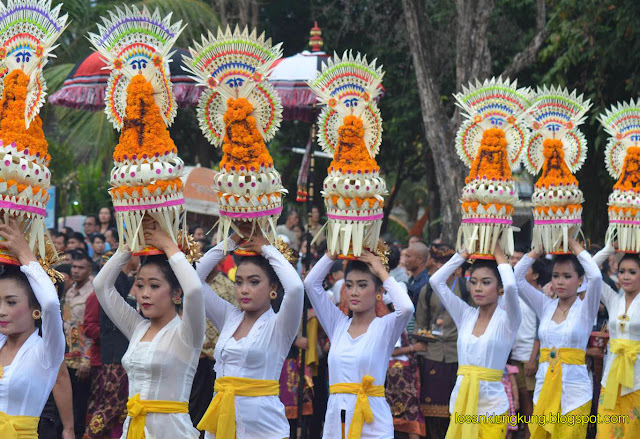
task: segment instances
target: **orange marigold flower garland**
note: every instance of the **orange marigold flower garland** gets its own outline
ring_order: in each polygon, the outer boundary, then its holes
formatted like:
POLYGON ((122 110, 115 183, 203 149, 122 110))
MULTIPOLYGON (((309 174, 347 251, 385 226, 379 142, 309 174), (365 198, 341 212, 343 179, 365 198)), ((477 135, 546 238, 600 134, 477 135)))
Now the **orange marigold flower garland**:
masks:
POLYGON ((160 110, 153 97, 153 86, 141 75, 135 75, 127 88, 127 102, 126 115, 121 136, 113 155, 114 161, 132 160, 141 159, 146 154, 148 158, 161 157, 170 153, 177 153, 177 149, 161 116, 160 110))
POLYGON ((485 178, 491 180, 510 180, 512 177, 507 155, 507 142, 504 131, 496 128, 486 130, 483 134, 481 144, 471 166, 469 175, 465 180, 466 184, 478 178, 485 178))
POLYGON ((364 140, 364 136, 363 121, 359 118, 350 114, 344 118, 343 122, 338 131, 339 135, 338 140, 338 144, 334 158, 329 167, 328 172, 331 173, 336 171, 345 174, 355 174, 378 173, 380 168, 374 158, 372 158, 367 149, 364 140))
POLYGON ((565 162, 564 158, 565 154, 562 141, 558 139, 548 139, 543 140, 543 152, 545 160, 543 166, 541 176, 535 184, 535 188, 549 188, 554 186, 569 185, 578 185, 577 179, 571 172, 565 162))
POLYGON ((226 170, 239 172, 252 170, 256 171, 261 167, 269 168, 273 166, 273 160, 266 147, 262 136, 258 130, 255 118, 250 115, 253 111, 253 107, 246 98, 235 99, 229 98, 227 102, 227 109, 224 115, 226 131, 223 142, 223 157, 220 163, 220 167, 226 170))
POLYGON ((15 142, 18 151, 29 150, 29 155, 40 157, 44 158, 45 163, 49 163, 48 145, 42 129, 42 122, 38 114, 33 119, 28 129, 26 128, 25 117, 26 100, 29 77, 20 70, 14 70, 5 78, 3 94, 0 104, 0 138, 5 146, 15 142))

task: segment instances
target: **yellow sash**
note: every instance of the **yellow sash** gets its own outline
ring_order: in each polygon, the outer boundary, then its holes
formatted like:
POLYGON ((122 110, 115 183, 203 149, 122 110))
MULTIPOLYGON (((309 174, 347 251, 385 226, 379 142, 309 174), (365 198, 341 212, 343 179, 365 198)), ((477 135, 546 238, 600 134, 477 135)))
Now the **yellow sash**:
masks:
POLYGON ((147 400, 141 400, 139 393, 134 396, 129 398, 127 404, 127 415, 132 418, 129 425, 127 439, 144 439, 145 435, 144 431, 147 413, 188 413, 188 403, 175 401, 147 400))
POLYGON ((368 397, 385 397, 385 391, 384 386, 373 386, 374 378, 366 374, 361 383, 338 383, 330 386, 330 393, 335 394, 340 393, 357 395, 356 403, 353 416, 349 430, 347 435, 347 439, 360 439, 364 422, 371 423, 375 420, 369 402, 368 397))
POLYGON ((318 319, 314 317, 307 322, 307 330, 308 348, 306 354, 306 364, 311 370, 311 375, 316 377, 317 373, 317 367, 319 363, 318 356, 317 344, 318 332, 318 319))
MULTIPOLYGON (((539 363, 548 362, 549 364, 541 390, 537 404, 535 405, 533 415, 541 418, 550 414, 557 416, 561 409, 562 381, 562 364, 581 365, 585 365, 585 351, 581 349, 571 348, 542 348, 539 363)), ((546 438, 549 433, 553 438, 553 433, 557 423, 545 422, 543 426, 538 425, 541 423, 530 423, 529 427, 532 439, 546 438)))
MULTIPOLYGON (((204 430, 216 435, 216 439, 234 439, 236 435, 235 396, 247 396, 251 397, 268 396, 275 396, 279 395, 279 381, 275 380, 263 380, 246 378, 228 377, 217 378, 214 387, 216 394, 197 427, 200 430, 204 430)), ((260 413, 255 413, 255 416, 260 416, 260 413)))
POLYGON ((0 412, 0 438, 5 439, 38 439, 38 429, 39 417, 23 416, 15 416, 9 415, 3 412, 0 412))
POLYGON ((613 359, 609 373, 607 377, 607 382, 604 394, 603 408, 611 410, 615 409, 619 386, 620 385, 630 388, 634 387, 634 367, 638 354, 640 354, 640 341, 636 341, 621 339, 610 339, 610 352, 617 356, 613 359))
POLYGON ((501 381, 504 372, 503 370, 484 368, 479 366, 463 365, 458 368, 457 375, 464 376, 459 389, 454 408, 453 419, 447 431, 446 439, 478 438, 478 424, 470 422, 466 423, 456 423, 456 415, 478 415, 478 410, 479 388, 480 381, 495 382, 501 381))

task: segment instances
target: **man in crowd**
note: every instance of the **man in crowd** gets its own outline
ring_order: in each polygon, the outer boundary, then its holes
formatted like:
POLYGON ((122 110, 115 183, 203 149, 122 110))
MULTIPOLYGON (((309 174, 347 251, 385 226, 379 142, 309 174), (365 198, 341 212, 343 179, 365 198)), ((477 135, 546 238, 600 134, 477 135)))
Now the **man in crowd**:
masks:
POLYGON ((82 234, 78 232, 73 232, 67 236, 66 251, 79 249, 86 250, 86 245, 84 241, 84 238, 82 234))
POLYGON ((299 247, 300 243, 294 229, 296 225, 298 225, 300 221, 299 214, 294 210, 290 210, 287 216, 285 224, 278 225, 276 228, 276 234, 284 235, 288 238, 292 248, 299 252, 300 248, 299 247))
POLYGON ((71 275, 73 283, 70 289, 66 291, 62 313, 65 335, 69 351, 65 356, 71 381, 73 393, 73 405, 75 433, 77 439, 81 439, 84 432, 85 419, 90 389, 90 364, 89 349, 91 345, 91 341, 85 337, 84 326, 84 319, 86 300, 93 291, 91 276, 93 265, 91 258, 83 251, 77 250, 72 253, 71 275))
POLYGON ((423 287, 428 284, 429 276, 427 269, 427 262, 429 255, 428 247, 422 242, 415 242, 410 244, 406 252, 405 267, 410 277, 407 284, 409 295, 415 304, 418 299, 418 297, 423 287))
POLYGON ((104 237, 105 235, 106 242, 109 246, 110 250, 114 252, 116 251, 119 245, 119 235, 116 229, 112 228, 111 228, 106 231, 104 237))
MULTIPOLYGON (((417 353, 421 361, 421 388, 420 403, 429 438, 434 439, 444 439, 449 425, 449 398, 455 385, 458 364, 457 349, 457 329, 453 319, 441 303, 428 282, 420 292, 417 304, 415 326, 417 330, 424 330, 431 331, 439 337, 437 342, 430 343, 427 351, 417 353)), ((433 245, 429 251, 427 270, 429 276, 433 274, 449 260, 454 253, 453 248, 445 244, 433 245)), ((447 282, 454 294, 468 302, 468 295, 460 267, 447 282)))
POLYGON ((66 236, 62 233, 54 231, 51 234, 52 239, 54 246, 56 250, 59 254, 63 254, 65 252, 66 248, 66 236))
MULTIPOLYGON (((309 227, 309 232, 314 238, 324 225, 320 223, 321 216, 321 212, 319 206, 313 206, 311 209, 311 213, 309 227)), ((317 244, 325 240, 325 234, 321 235, 323 236, 318 237, 317 244)))

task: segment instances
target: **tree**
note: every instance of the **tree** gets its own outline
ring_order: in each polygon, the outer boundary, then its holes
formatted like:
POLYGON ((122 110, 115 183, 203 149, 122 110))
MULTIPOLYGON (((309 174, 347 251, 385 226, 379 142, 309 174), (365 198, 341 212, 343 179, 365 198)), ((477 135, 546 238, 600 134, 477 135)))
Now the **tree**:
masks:
MULTIPOLYGON (((450 43, 455 54, 445 53, 444 56, 455 57, 455 92, 474 79, 484 80, 495 70, 492 60, 490 46, 494 20, 494 0, 456 0, 454 4, 440 1, 435 8, 431 1, 419 0, 402 0, 407 35, 415 69, 420 100, 425 137, 436 161, 434 168, 439 193, 441 213, 443 220, 443 238, 453 243, 461 218, 458 201, 467 170, 457 156, 453 147, 456 132, 460 122, 459 111, 453 109, 449 99, 444 99, 454 90, 447 90, 441 74, 441 68, 443 55, 440 49, 450 43), (434 25, 433 16, 447 7, 455 12, 455 26, 448 25, 439 31, 434 25), (453 34, 454 41, 447 40, 453 34)), ((536 0, 536 35, 520 53, 515 54, 506 69, 501 72, 506 76, 514 76, 527 67, 536 59, 536 55, 546 38, 546 16, 544 0, 536 0)))

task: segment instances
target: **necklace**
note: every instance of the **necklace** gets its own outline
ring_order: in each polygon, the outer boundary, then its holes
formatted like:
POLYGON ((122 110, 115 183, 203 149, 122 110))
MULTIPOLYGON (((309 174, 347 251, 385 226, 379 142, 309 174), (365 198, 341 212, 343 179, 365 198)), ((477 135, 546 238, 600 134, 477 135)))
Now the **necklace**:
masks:
POLYGON ((1 364, 0 367, 0 378, 1 380, 4 374, 4 368, 1 364))
POLYGON ((567 309, 565 309, 561 308, 558 304, 557 308, 561 310, 564 317, 565 316, 566 316, 571 307, 570 305, 567 309))

